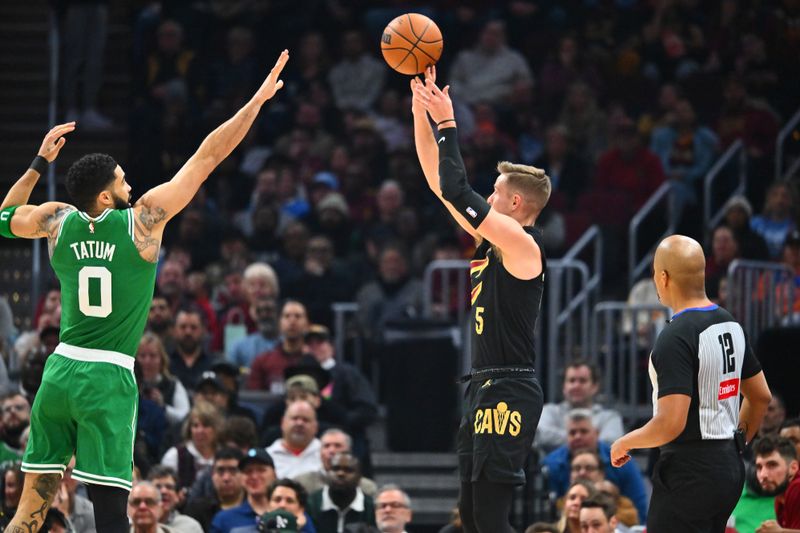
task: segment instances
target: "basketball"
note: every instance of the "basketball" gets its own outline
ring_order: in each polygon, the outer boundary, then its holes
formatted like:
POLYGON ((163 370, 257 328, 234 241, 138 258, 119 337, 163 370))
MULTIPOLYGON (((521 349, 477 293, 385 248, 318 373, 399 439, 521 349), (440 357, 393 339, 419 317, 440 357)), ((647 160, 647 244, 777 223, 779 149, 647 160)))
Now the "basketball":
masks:
POLYGON ((414 75, 422 73, 427 67, 435 64, 440 58, 443 47, 443 41, 441 32, 437 25, 429 18, 423 15, 415 13, 409 13, 400 16, 391 21, 384 30, 382 35, 381 48, 384 59, 390 67, 401 74, 414 75))

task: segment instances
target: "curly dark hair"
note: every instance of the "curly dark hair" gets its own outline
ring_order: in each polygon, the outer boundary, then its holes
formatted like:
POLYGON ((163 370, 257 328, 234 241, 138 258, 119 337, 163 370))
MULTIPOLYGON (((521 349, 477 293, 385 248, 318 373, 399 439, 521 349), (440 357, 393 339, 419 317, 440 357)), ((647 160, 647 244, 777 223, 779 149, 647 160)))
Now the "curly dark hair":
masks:
POLYGON ((112 157, 106 154, 95 153, 83 156, 72 164, 68 170, 66 178, 66 189, 74 204, 80 211, 87 211, 92 208, 97 197, 115 179, 114 172, 118 164, 112 157))

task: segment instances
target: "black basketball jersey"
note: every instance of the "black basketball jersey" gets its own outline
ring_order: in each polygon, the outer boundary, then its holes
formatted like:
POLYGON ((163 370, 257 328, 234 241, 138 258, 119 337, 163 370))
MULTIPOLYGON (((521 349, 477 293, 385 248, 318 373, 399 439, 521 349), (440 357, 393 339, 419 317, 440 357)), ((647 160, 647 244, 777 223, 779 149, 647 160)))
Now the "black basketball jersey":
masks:
POLYGON ((741 380, 750 378, 760 371, 761 367, 746 339, 742 328, 726 310, 714 305, 702 308, 690 308, 676 314, 659 335, 650 358, 649 371, 653 389, 653 410, 656 415, 658 398, 672 394, 684 394, 691 397, 691 401, 686 426, 674 442, 732 439, 739 422, 739 400, 741 380))
POLYGON ((501 259, 497 257, 490 243, 484 240, 476 251, 470 267, 472 316, 472 368, 481 368, 499 366, 516 366, 533 367, 535 359, 534 332, 540 309, 544 286, 546 263, 544 249, 541 243, 541 232, 533 227, 524 227, 525 231, 533 237, 541 250, 542 274, 530 280, 521 280, 510 274, 504 267, 501 259))

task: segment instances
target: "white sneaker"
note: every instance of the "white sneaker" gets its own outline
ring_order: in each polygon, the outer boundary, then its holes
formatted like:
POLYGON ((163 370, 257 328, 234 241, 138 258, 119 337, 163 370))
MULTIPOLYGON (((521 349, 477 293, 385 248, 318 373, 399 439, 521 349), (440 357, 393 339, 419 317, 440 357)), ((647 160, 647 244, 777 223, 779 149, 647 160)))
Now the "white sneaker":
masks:
POLYGON ((103 115, 94 108, 90 108, 83 112, 80 123, 86 130, 106 130, 113 127, 112 121, 107 117, 103 115))
POLYGON ((79 111, 75 108, 70 108, 67 112, 65 116, 65 122, 69 122, 78 121, 80 117, 79 111))

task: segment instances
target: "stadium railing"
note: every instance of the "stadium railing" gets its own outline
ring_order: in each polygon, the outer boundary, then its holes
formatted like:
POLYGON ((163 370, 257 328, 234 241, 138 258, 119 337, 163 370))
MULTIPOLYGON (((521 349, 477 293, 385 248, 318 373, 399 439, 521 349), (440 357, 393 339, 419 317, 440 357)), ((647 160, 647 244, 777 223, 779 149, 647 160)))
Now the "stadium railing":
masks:
POLYGON ((800 122, 800 108, 796 113, 791 117, 780 131, 776 139, 775 148, 775 167, 774 180, 778 181, 784 179, 788 179, 796 174, 800 168, 800 156, 797 156, 791 164, 788 169, 784 170, 785 149, 784 144, 787 139, 791 136, 793 137, 797 127, 800 122))
POLYGON ((767 328, 795 323, 800 314, 795 311, 796 291, 800 290, 797 284, 794 271, 785 265, 760 261, 734 260, 728 268, 728 298, 726 307, 740 323, 748 337, 751 345, 755 345, 760 333, 767 328))
POLYGON ((642 257, 638 257, 638 237, 640 229, 648 216, 652 214, 663 201, 669 201, 673 187, 671 181, 665 181, 651 196, 632 218, 629 224, 628 233, 628 288, 631 288, 649 266, 656 246, 662 239, 674 233, 676 228, 676 222, 671 213, 667 217, 667 227, 663 234, 646 249, 648 250, 642 257))
POLYGON ((706 244, 711 231, 724 217, 724 206, 731 197, 746 193, 746 173, 747 161, 745 148, 742 140, 738 139, 721 155, 705 176, 703 184, 703 227, 706 234, 706 244), (713 189, 720 179, 730 175, 727 171, 731 170, 734 165, 738 182, 732 191, 726 196, 717 191, 714 194, 713 189), (712 200, 718 200, 718 206, 712 206, 712 200))

